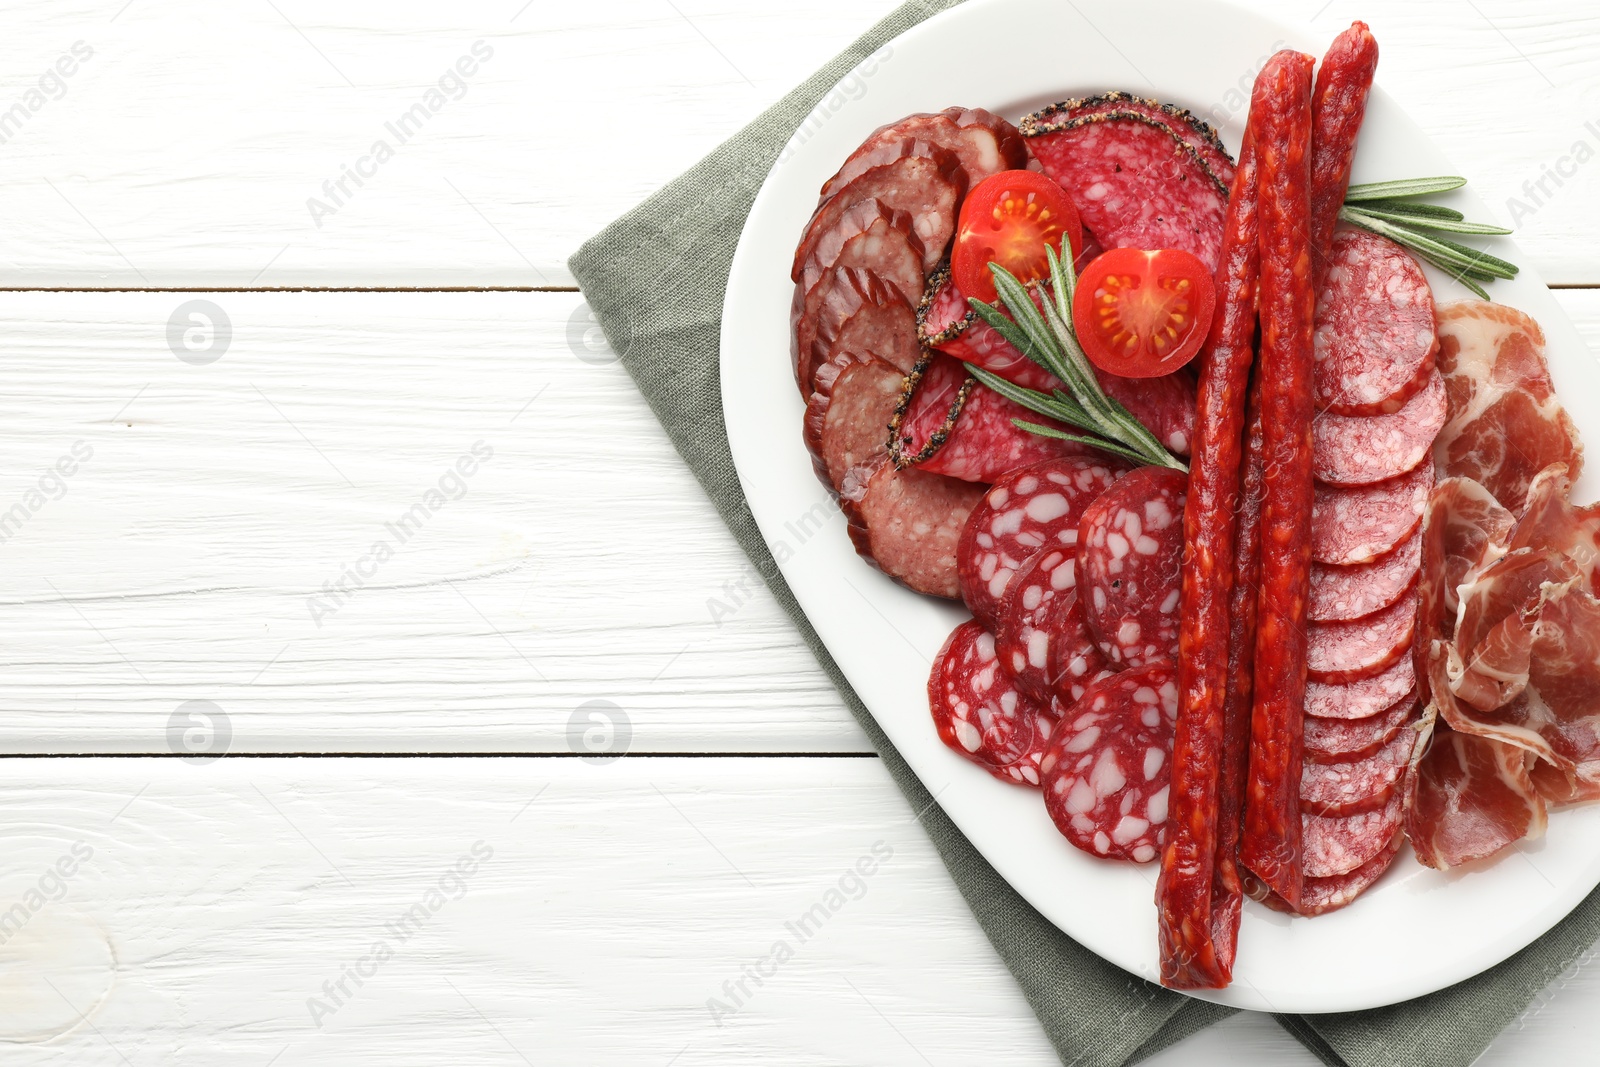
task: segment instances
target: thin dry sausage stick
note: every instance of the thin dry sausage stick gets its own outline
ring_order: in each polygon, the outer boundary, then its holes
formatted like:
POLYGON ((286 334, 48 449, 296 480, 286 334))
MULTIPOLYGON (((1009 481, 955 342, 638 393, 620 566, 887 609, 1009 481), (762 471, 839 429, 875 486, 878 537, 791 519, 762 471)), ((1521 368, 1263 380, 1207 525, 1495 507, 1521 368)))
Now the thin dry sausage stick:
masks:
POLYGON ((1251 131, 1247 129, 1231 192, 1217 281, 1221 302, 1200 360, 1196 421, 1185 515, 1185 543, 1180 606, 1178 721, 1175 734, 1168 827, 1157 894, 1163 984, 1175 988, 1222 988, 1230 982, 1242 899, 1235 863, 1240 780, 1227 772, 1230 746, 1225 709, 1230 665, 1231 606, 1235 571, 1234 514, 1239 510, 1242 439, 1257 317, 1256 294, 1259 272, 1256 166, 1251 131), (1234 833, 1225 833, 1223 811, 1233 811, 1234 833))
POLYGON ((1264 481, 1250 760, 1241 861, 1293 908, 1299 908, 1303 881, 1298 787, 1302 761, 1303 703, 1306 683, 1312 489, 1312 394, 1314 293, 1309 245, 1312 57, 1286 49, 1272 58, 1256 81, 1252 105, 1262 116, 1256 143, 1260 200, 1260 255, 1261 395, 1264 481))
POLYGON ((1333 235, 1349 183, 1359 130, 1364 116, 1378 60, 1378 44, 1366 24, 1357 20, 1334 40, 1323 60, 1316 78, 1312 102, 1311 224, 1310 241, 1314 266, 1314 280, 1319 287, 1327 272, 1333 235))

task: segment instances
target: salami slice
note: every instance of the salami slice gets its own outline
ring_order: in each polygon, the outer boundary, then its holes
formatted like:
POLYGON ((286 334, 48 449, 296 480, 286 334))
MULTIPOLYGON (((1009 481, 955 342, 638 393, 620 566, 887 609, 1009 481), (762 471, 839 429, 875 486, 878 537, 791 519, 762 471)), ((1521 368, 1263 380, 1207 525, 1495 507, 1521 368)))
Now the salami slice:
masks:
POLYGON ((975 616, 989 626, 997 626, 999 609, 1014 574, 1031 556, 1047 547, 1072 547, 1078 543, 1078 525, 1085 508, 1127 470, 1126 464, 1108 457, 1071 457, 1014 471, 999 480, 983 495, 962 532, 958 551, 961 597, 975 616))
POLYGON ((920 373, 906 381, 912 392, 897 426, 897 460, 919 469, 973 482, 991 483, 1013 470, 1053 458, 1083 455, 1096 451, 1090 446, 1031 433, 1015 425, 1016 418, 1051 425, 1051 420, 1035 414, 968 378, 963 367, 945 355, 935 353, 920 373))
POLYGON ((935 659, 928 686, 930 710, 940 737, 946 745, 1004 781, 1036 786, 1040 784, 1040 761, 1056 726, 1053 714, 1019 692, 999 666, 995 640, 975 619, 956 627, 935 659))
POLYGON ((955 229, 957 207, 966 190, 966 176, 956 155, 926 141, 901 142, 894 159, 862 172, 817 208, 796 251, 791 277, 797 284, 802 280, 804 269, 824 235, 834 230, 840 218, 857 205, 874 199, 889 211, 901 211, 911 215, 913 231, 923 244, 923 272, 931 272, 943 257, 955 229))
POLYGON ((1408 655, 1411 648, 1417 612, 1417 596, 1414 589, 1388 608, 1363 618, 1346 622, 1314 623, 1308 627, 1307 663, 1310 677, 1319 682, 1349 682, 1376 675, 1408 655))
POLYGON ((1311 572, 1311 593, 1308 618, 1316 622, 1346 621, 1361 618, 1390 606, 1412 588, 1420 573, 1423 541, 1421 525, 1414 533, 1390 552, 1365 563, 1340 566, 1314 563, 1311 572))
MULTIPOLYGON (((919 338, 926 344, 962 362, 968 362, 1024 387, 1048 392, 1063 385, 1060 381, 1005 340, 999 332, 979 317, 950 279, 947 267, 931 276, 918 309, 919 338)), ((1039 298, 1035 287, 1032 291, 1037 304, 1039 298)))
POLYGON ((1119 91, 1113 91, 1091 98, 1054 104, 1036 113, 1039 127, 1049 127, 1058 122, 1085 120, 1094 115, 1116 116, 1132 113, 1166 125, 1179 139, 1193 147, 1208 169, 1225 188, 1232 185, 1235 173, 1235 165, 1214 129, 1187 109, 1119 91))
POLYGON ((1373 885, 1391 866, 1404 840, 1404 834, 1395 833, 1389 843, 1378 855, 1347 874, 1337 876, 1305 879, 1300 914, 1310 917, 1326 914, 1348 905, 1373 885))
POLYGON ((1119 666, 1136 667, 1176 657, 1179 628, 1180 571, 1183 548, 1183 511, 1188 479, 1172 468, 1142 467, 1119 480, 1084 511, 1079 529, 1078 579, 1085 620, 1109 661, 1119 666))
POLYGON ((1366 758, 1373 755, 1396 736, 1402 728, 1415 717, 1416 706, 1414 697, 1396 703, 1391 709, 1363 719, 1337 719, 1308 716, 1304 723, 1304 751, 1307 760, 1322 763, 1342 763, 1366 758))
POLYGON ((1407 766, 1415 741, 1415 733, 1402 728, 1373 755, 1345 762, 1305 762, 1300 787, 1302 811, 1319 816, 1344 816, 1383 808, 1398 791, 1397 786, 1407 766))
POLYGON ((1046 174, 1068 191, 1088 227, 1106 248, 1176 248, 1191 252, 1214 270, 1219 258, 1228 193, 1227 183, 1210 169, 1199 152, 1168 123, 1131 109, 1077 111, 1086 101, 1068 101, 1025 118, 1019 127, 1046 174))
POLYGON ((1397 702, 1413 700, 1417 685, 1413 657, 1404 656, 1380 673, 1360 680, 1342 683, 1324 683, 1308 680, 1305 702, 1308 715, 1331 719, 1364 719, 1390 710, 1397 702))
POLYGON ((968 188, 998 171, 1024 168, 1027 162, 1026 147, 1015 125, 985 110, 953 107, 941 112, 916 114, 879 128, 848 158, 838 173, 823 186, 820 197, 825 201, 863 174, 896 158, 904 144, 922 141, 953 153, 966 176, 968 188))
POLYGON ((809 317, 802 301, 794 309, 794 362, 797 383, 806 397, 814 390, 817 368, 846 352, 877 356, 909 373, 921 353, 916 335, 914 310, 899 294, 873 272, 856 267, 842 267, 831 271, 818 286, 821 297, 809 317))
POLYGON ((1046 621, 1050 634, 1048 670, 1057 698, 1070 704, 1080 700, 1088 687, 1112 672, 1085 622, 1076 588, 1065 591, 1058 597, 1055 610, 1046 621))
POLYGON ((1317 406, 1344 415, 1371 415, 1397 411, 1430 381, 1429 373, 1438 346, 1432 293, 1419 266, 1405 250, 1387 239, 1352 228, 1334 233, 1328 276, 1318 293, 1315 337, 1316 369, 1313 386, 1317 406))
POLYGON ((1396 479, 1369 486, 1342 489, 1320 486, 1315 488, 1311 530, 1312 557, 1316 562, 1335 565, 1363 563, 1388 553, 1417 530, 1434 480, 1433 464, 1423 463, 1396 479))
POLYGON ((1402 813, 1401 794, 1396 790, 1383 809, 1342 817, 1328 817, 1309 814, 1302 816, 1302 833, 1305 877, 1309 878, 1335 877, 1356 870, 1391 847, 1401 827, 1402 813))
POLYGON ((913 219, 908 213, 891 209, 875 199, 855 204, 837 218, 833 227, 819 235, 809 257, 803 265, 798 287, 807 297, 805 314, 815 314, 814 294, 817 286, 831 269, 846 266, 860 267, 872 271, 912 305, 920 300, 923 286, 923 246, 913 229, 913 219))
POLYGON ((858 552, 890 576, 919 592, 951 598, 959 596, 955 549, 965 522, 984 494, 981 486, 918 471, 897 471, 885 456, 850 472, 839 492, 850 524, 850 534, 858 552))
POLYGON ((1062 718, 1060 733, 1048 749, 1040 766, 1047 810, 1059 830, 1075 846, 1095 856, 1143 863, 1155 859, 1163 838, 1168 811, 1170 759, 1177 708, 1176 670, 1171 664, 1154 664, 1113 676, 1093 686, 1062 718))
POLYGON ((1316 478, 1333 486, 1363 486, 1403 475, 1428 457, 1435 439, 1446 422, 1447 408, 1444 380, 1437 370, 1429 373, 1426 386, 1393 414, 1355 417, 1324 412, 1313 425, 1313 467, 1316 478))
POLYGON ((805 424, 805 437, 821 478, 838 491, 850 471, 867 465, 886 452, 888 425, 899 399, 902 376, 898 369, 879 359, 847 353, 818 371, 816 389, 808 403, 805 424))
POLYGON ((1020 690, 1039 701, 1048 702, 1056 693, 1055 678, 1051 673, 1052 647, 1061 627, 1055 616, 1062 610, 1062 600, 1074 596, 1076 549, 1064 547, 1044 549, 1022 565, 1011 582, 1001 608, 996 640, 1002 665, 1020 690))

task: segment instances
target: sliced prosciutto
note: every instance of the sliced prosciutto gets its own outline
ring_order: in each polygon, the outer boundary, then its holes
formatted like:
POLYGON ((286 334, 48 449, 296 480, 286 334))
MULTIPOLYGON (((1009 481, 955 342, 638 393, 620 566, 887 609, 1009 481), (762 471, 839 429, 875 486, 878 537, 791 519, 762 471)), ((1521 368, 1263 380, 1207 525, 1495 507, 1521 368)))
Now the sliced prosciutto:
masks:
POLYGON ((1583 453, 1574 425, 1557 398, 1544 356, 1545 338, 1538 324, 1524 313, 1495 302, 1467 301, 1438 308, 1439 349, 1438 366, 1446 381, 1449 417, 1435 444, 1435 457, 1443 474, 1476 479, 1507 509, 1520 512, 1533 477, 1551 463, 1564 463, 1574 478, 1579 472, 1583 453))

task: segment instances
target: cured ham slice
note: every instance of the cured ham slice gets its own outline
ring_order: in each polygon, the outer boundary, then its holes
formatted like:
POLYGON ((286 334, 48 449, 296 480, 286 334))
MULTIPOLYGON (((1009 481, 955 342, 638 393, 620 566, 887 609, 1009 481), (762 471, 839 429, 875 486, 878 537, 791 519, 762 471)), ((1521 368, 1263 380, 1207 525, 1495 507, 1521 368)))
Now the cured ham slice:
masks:
POLYGON ((1442 480, 1431 493, 1426 506, 1423 530, 1423 565, 1419 582, 1419 644, 1425 649, 1430 642, 1451 636, 1459 604, 1458 588, 1472 569, 1503 556, 1514 518, 1478 481, 1458 477, 1442 480))
POLYGON ((1435 457, 1444 475, 1474 478, 1511 512, 1521 511, 1534 475, 1551 463, 1564 463, 1575 478, 1581 466, 1582 450, 1575 427, 1557 399, 1543 354, 1545 339, 1537 323, 1520 311, 1493 302, 1467 301, 1438 308, 1439 352, 1436 360, 1447 385, 1448 419, 1435 444, 1435 457))
POLYGON ((1405 828, 1419 862, 1431 868, 1446 869, 1493 854, 1521 839, 1542 837, 1546 823, 1546 805, 1527 771, 1531 757, 1524 750, 1487 738, 1460 733, 1435 720, 1430 705, 1405 783, 1405 828))

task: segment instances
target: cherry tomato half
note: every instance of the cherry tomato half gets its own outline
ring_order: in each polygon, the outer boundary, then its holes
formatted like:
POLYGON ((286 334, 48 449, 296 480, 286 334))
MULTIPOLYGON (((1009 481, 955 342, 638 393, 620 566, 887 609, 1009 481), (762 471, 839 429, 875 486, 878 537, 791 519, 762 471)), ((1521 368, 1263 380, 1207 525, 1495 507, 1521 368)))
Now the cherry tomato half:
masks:
POLYGON ((951 260, 952 281, 962 294, 991 302, 998 298, 988 264, 995 261, 1026 283, 1047 277, 1046 245, 1059 249, 1063 237, 1069 238, 1074 258, 1084 245, 1080 214, 1065 191, 1043 173, 1018 170, 997 173, 971 189, 961 207, 951 260))
POLYGON ((1187 251, 1172 249, 1149 251, 1125 247, 1108 251, 1091 262, 1079 278, 1073 300, 1073 319, 1077 337, 1088 359, 1101 369, 1130 379, 1163 376, 1183 366, 1195 356, 1207 336, 1214 310, 1215 288, 1211 272, 1197 257, 1187 251))

